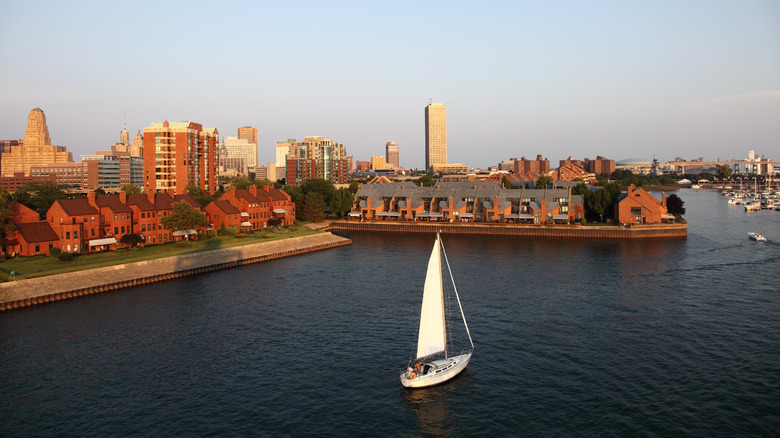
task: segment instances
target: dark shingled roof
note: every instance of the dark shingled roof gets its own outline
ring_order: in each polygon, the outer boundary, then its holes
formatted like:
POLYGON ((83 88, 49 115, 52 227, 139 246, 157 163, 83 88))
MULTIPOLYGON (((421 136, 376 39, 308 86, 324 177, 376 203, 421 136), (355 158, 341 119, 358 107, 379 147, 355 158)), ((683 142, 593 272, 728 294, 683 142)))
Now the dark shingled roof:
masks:
POLYGON ((151 203, 146 195, 142 194, 132 194, 127 196, 127 204, 136 206, 142 211, 152 211, 156 210, 155 206, 151 203))
POLYGON ((117 213, 131 213, 132 211, 128 206, 120 201, 119 195, 104 195, 102 196, 98 196, 95 201, 96 204, 101 207, 108 207, 112 212, 117 213))
POLYGON ((67 199, 54 201, 59 204, 68 216, 78 216, 95 215, 99 214, 98 210, 89 204, 88 198, 81 198, 77 199, 67 199))
POLYGON ((16 224, 17 230, 24 240, 29 243, 35 243, 56 241, 60 239, 48 222, 44 221, 39 222, 23 223, 16 224))
POLYGON ((211 201, 214 205, 226 214, 239 214, 240 210, 234 206, 228 201, 224 200, 211 201))

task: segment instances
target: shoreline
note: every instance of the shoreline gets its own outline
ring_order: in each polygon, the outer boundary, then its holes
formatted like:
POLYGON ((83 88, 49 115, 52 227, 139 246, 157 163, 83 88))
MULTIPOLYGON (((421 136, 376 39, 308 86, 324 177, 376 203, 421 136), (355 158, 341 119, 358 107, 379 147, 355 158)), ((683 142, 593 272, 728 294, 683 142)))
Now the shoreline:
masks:
POLYGON ((556 238, 613 239, 648 239, 687 238, 687 224, 641 225, 634 225, 627 227, 610 225, 600 226, 562 225, 548 226, 544 225, 471 223, 467 224, 459 223, 404 222, 382 221, 360 222, 340 222, 334 221, 325 229, 329 231, 365 231, 388 232, 423 233, 435 233, 440 231, 445 234, 466 234, 556 238))
POLYGON ((317 234, 197 253, 111 266, 8 282, 0 283, 0 312, 67 299, 104 292, 186 276, 318 251, 352 244, 352 240, 325 232, 317 234))

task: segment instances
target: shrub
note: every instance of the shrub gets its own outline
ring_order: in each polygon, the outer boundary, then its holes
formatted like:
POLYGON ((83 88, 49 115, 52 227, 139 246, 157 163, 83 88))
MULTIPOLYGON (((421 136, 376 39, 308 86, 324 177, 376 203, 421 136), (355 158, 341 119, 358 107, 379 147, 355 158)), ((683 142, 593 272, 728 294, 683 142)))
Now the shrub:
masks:
POLYGON ((229 227, 225 227, 224 231, 222 231, 223 236, 224 235, 231 236, 235 236, 240 231, 235 227, 231 227, 233 226, 229 227))
POLYGON ((65 252, 60 252, 57 256, 60 261, 67 262, 74 260, 75 257, 73 253, 65 252))
POLYGON ((247 236, 247 235, 243 233, 239 233, 232 236, 235 238, 246 238, 247 236))
POLYGON ((50 255, 55 256, 55 257, 60 255, 62 251, 61 250, 60 248, 51 247, 49 251, 50 251, 50 255))

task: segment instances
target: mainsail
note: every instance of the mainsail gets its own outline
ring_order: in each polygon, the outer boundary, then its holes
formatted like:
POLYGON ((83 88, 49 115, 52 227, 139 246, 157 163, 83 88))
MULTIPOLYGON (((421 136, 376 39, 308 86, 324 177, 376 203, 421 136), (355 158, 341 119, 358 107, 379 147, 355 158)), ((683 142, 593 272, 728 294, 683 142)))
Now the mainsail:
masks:
POLYGON ((423 357, 444 351, 446 347, 446 339, 445 316, 443 298, 442 271, 441 260, 440 241, 437 237, 429 260, 424 289, 418 337, 417 358, 423 357))

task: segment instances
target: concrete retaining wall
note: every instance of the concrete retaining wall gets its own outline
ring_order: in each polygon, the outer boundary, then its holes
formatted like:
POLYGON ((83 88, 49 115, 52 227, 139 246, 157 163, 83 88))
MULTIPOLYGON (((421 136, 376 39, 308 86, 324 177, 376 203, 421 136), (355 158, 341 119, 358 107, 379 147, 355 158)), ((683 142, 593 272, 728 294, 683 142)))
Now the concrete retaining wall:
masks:
POLYGON ((351 240, 328 233, 312 235, 210 251, 81 271, 10 282, 0 283, 0 311, 8 310, 129 287, 191 275, 307 253, 351 244, 351 240))
POLYGON ((348 222, 340 221, 331 223, 327 230, 398 232, 411 233, 435 233, 439 231, 448 234, 469 234, 559 238, 619 239, 676 238, 687 238, 687 224, 653 225, 635 225, 630 227, 608 226, 557 225, 553 226, 509 224, 478 224, 411 222, 374 221, 370 222, 348 222))

